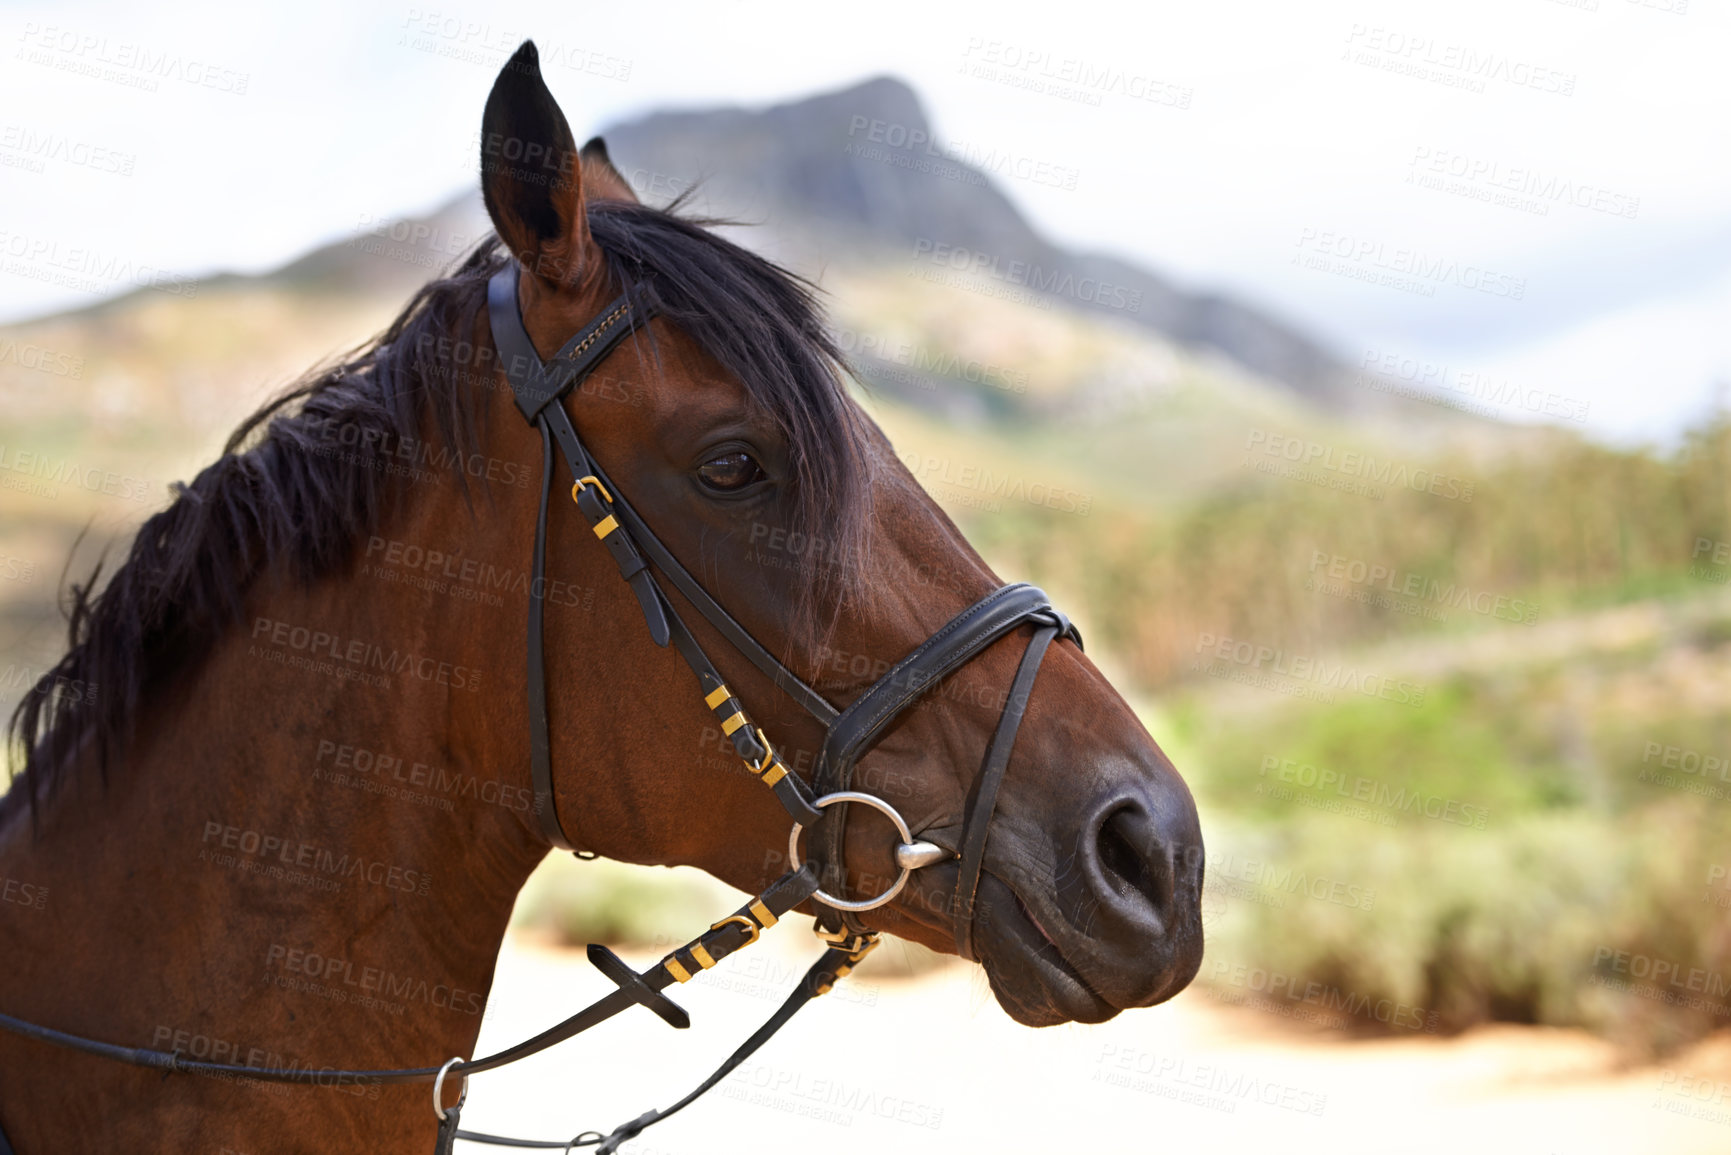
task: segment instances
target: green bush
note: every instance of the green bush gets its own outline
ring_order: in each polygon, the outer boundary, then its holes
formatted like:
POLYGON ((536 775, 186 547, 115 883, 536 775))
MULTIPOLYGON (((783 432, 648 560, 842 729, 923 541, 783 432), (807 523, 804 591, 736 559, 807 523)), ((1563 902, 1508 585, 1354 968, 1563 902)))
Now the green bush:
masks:
POLYGON ((1224 915, 1212 920, 1202 980, 1223 987, 1228 964, 1246 963, 1373 1001, 1386 998, 1423 1010, 1433 1028, 1448 1031, 1492 1020, 1586 1027, 1639 1051, 1666 1051, 1731 1023, 1731 991, 1712 989, 1731 975, 1731 932, 1713 898, 1731 892, 1708 883, 1710 866, 1724 865, 1731 842, 1731 808, 1705 816, 1686 799, 1673 799, 1621 818, 1575 810, 1520 816, 1482 831, 1434 822, 1419 828, 1390 830, 1332 814, 1308 814, 1274 826, 1215 833, 1210 849, 1227 867, 1209 878, 1210 892, 1227 895, 1224 915), (1284 905, 1239 899, 1243 885, 1221 881, 1253 861, 1278 864, 1278 872, 1259 870, 1265 893, 1281 894, 1287 873, 1309 880, 1346 881, 1360 888, 1352 904, 1288 893, 1284 905), (1651 970, 1635 956, 1675 963, 1677 976, 1643 984, 1630 971, 1651 970))

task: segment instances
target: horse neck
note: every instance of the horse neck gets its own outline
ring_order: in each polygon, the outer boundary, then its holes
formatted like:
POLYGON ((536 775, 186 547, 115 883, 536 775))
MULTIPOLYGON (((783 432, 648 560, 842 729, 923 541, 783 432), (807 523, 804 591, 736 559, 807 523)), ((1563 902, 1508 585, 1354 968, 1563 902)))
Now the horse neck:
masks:
MULTIPOLYGON (((519 637, 528 599, 501 595, 502 606, 478 605, 405 584, 426 569, 400 564, 404 547, 505 557, 509 544, 479 541, 487 527, 532 524, 532 493, 516 494, 490 518, 471 520, 453 486, 441 478, 357 547, 352 569, 311 586, 261 581, 249 598, 246 616, 178 686, 160 688, 123 760, 101 782, 93 767, 80 765, 31 822, 27 808, 13 805, 0 829, 0 875, 14 901, 0 904, 0 949, 10 974, 1 1011, 111 1042, 248 1062, 249 1049, 292 1063, 352 1067, 418 1065, 471 1051, 513 899, 546 848, 533 834, 524 740, 498 716, 502 696, 522 692, 505 668, 520 651, 498 639, 519 637)), ((109 1066, 36 1049, 30 1061, 80 1086, 124 1078, 109 1066)))

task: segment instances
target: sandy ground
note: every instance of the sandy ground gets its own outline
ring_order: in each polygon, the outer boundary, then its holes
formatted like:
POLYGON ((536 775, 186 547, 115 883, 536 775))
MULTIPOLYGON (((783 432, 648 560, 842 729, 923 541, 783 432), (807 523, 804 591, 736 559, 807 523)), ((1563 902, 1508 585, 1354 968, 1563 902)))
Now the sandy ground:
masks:
MULTIPOLYGON (((1190 991, 1161 1008, 1128 1014, 1104 1025, 1032 1031, 1015 1025, 996 1007, 975 969, 956 965, 913 978, 859 978, 815 1003, 708 1098, 624 1147, 635 1155, 711 1155, 757 1151, 1040 1152, 1517 1152, 1528 1155, 1634 1152, 1731 1152, 1731 1039, 1707 1044, 1660 1067, 1619 1068, 1611 1048, 1583 1033, 1501 1026, 1446 1040, 1427 1036, 1361 1041, 1190 991)), ((634 1010, 546 1055, 473 1082, 464 1125, 545 1140, 611 1126, 684 1095, 769 1014, 816 952, 814 939, 790 922, 717 969, 672 992, 692 1013, 693 1029, 676 1033, 646 1011, 634 1010)), ((481 1039, 483 1053, 525 1037, 610 989, 579 953, 513 936, 503 952, 481 1039)), ((898 944, 882 947, 894 972, 898 944)), ((640 969, 659 955, 631 953, 640 969)))

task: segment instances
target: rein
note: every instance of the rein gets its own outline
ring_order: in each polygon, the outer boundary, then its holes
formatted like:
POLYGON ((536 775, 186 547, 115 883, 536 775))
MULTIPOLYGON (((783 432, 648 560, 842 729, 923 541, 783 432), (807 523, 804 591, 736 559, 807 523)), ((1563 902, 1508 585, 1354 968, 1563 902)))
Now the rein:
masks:
POLYGON ((897 897, 914 870, 959 856, 954 912, 957 953, 973 959, 974 910, 991 816, 1040 664, 1054 639, 1082 642, 1078 631, 1038 588, 1021 582, 1000 587, 957 615, 840 711, 783 664, 716 602, 639 516, 585 448, 560 399, 576 387, 625 339, 657 315, 652 303, 624 294, 543 363, 525 330, 517 300, 519 266, 513 261, 488 281, 488 308, 495 346, 523 417, 542 434, 543 470, 532 558, 527 644, 531 779, 540 829, 554 847, 578 852, 560 824, 554 796, 545 668, 543 597, 548 516, 557 444, 573 478, 572 498, 634 594, 655 644, 672 644, 697 676, 699 691, 749 772, 769 788, 793 820, 787 861, 797 863, 799 834, 834 806, 838 812, 812 839, 815 862, 794 867, 748 903, 640 974, 603 945, 590 943, 586 956, 618 989, 538 1035, 482 1059, 453 1058, 441 1066, 374 1070, 263 1068, 182 1059, 179 1053, 117 1046, 0 1015, 0 1029, 63 1048, 165 1073, 229 1075, 269 1082, 324 1085, 432 1083, 439 1127, 434 1155, 448 1155, 457 1139, 502 1146, 561 1150, 592 1146, 605 1154, 698 1099, 746 1060, 812 999, 826 993, 877 945, 879 936, 856 917, 897 897), (648 1111, 608 1133, 588 1130, 567 1141, 526 1140, 458 1129, 467 1076, 497 1069, 559 1044, 635 1005, 643 1005, 678 1030, 690 1027, 689 1014, 662 993, 741 949, 807 898, 821 903, 818 934, 827 947, 776 1012, 693 1091, 668 1108, 648 1111), (897 718, 942 679, 1024 624, 1034 627, 968 799, 958 852, 916 838, 889 802, 850 788, 854 768, 897 718), (810 786, 791 771, 711 662, 652 573, 651 564, 736 650, 827 729, 810 786), (872 899, 846 900, 842 849, 847 807, 856 802, 882 811, 896 827, 898 878, 872 899), (442 1105, 443 1082, 452 1076, 466 1079, 456 1107, 442 1105))

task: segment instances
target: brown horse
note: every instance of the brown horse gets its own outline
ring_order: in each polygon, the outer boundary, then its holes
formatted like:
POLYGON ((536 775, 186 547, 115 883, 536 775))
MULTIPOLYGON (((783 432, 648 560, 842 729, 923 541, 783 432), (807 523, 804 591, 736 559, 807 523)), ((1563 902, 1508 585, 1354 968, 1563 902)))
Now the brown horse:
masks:
MULTIPOLYGON (((485 300, 487 279, 514 257, 524 267, 518 301, 533 345, 546 358, 623 290, 652 284, 660 312, 561 404, 606 472, 714 598, 833 702, 850 701, 883 669, 999 583, 847 394, 808 286, 693 222, 638 203, 597 142, 579 151, 527 44, 500 75, 483 123, 482 189, 498 235, 416 296, 385 334, 246 421, 222 456, 149 521, 100 593, 75 589, 70 651, 19 708, 13 731, 25 768, 0 806, 1 1013, 99 1040, 251 1065, 416 1066, 470 1053, 516 893, 548 849, 530 790, 523 641, 532 593, 544 596, 556 816, 579 849, 638 864, 691 864, 750 892, 782 873, 789 819, 759 780, 714 758, 714 720, 675 653, 651 643, 631 591, 571 505, 556 501, 549 516, 545 585, 528 588, 543 446, 517 413, 494 353, 485 300), (313 959, 351 985, 386 975, 410 1005, 394 1018, 292 991, 313 959)), ((1192 979, 1200 960, 1201 839, 1190 793, 1131 710, 1075 645, 1054 645, 1040 671, 997 805, 976 909, 958 912, 954 860, 920 869, 895 901, 864 916, 867 926, 950 951, 956 917, 975 917, 974 950, 1007 1013, 1030 1026, 1097 1021, 1169 998, 1192 979)), ((0 1125, 21 1154, 141 1150, 426 1152, 435 1128, 425 1086, 284 1087, 150 1072, 0 1033, 0 1125)), ((918 835, 954 851, 970 789, 1031 628, 992 645, 897 721, 861 765, 857 785, 892 800, 918 835)), ((822 744, 823 730, 694 613, 693 631, 796 773, 822 744)), ((858 805, 846 832, 847 885, 865 891, 895 872, 888 823, 858 805)))

